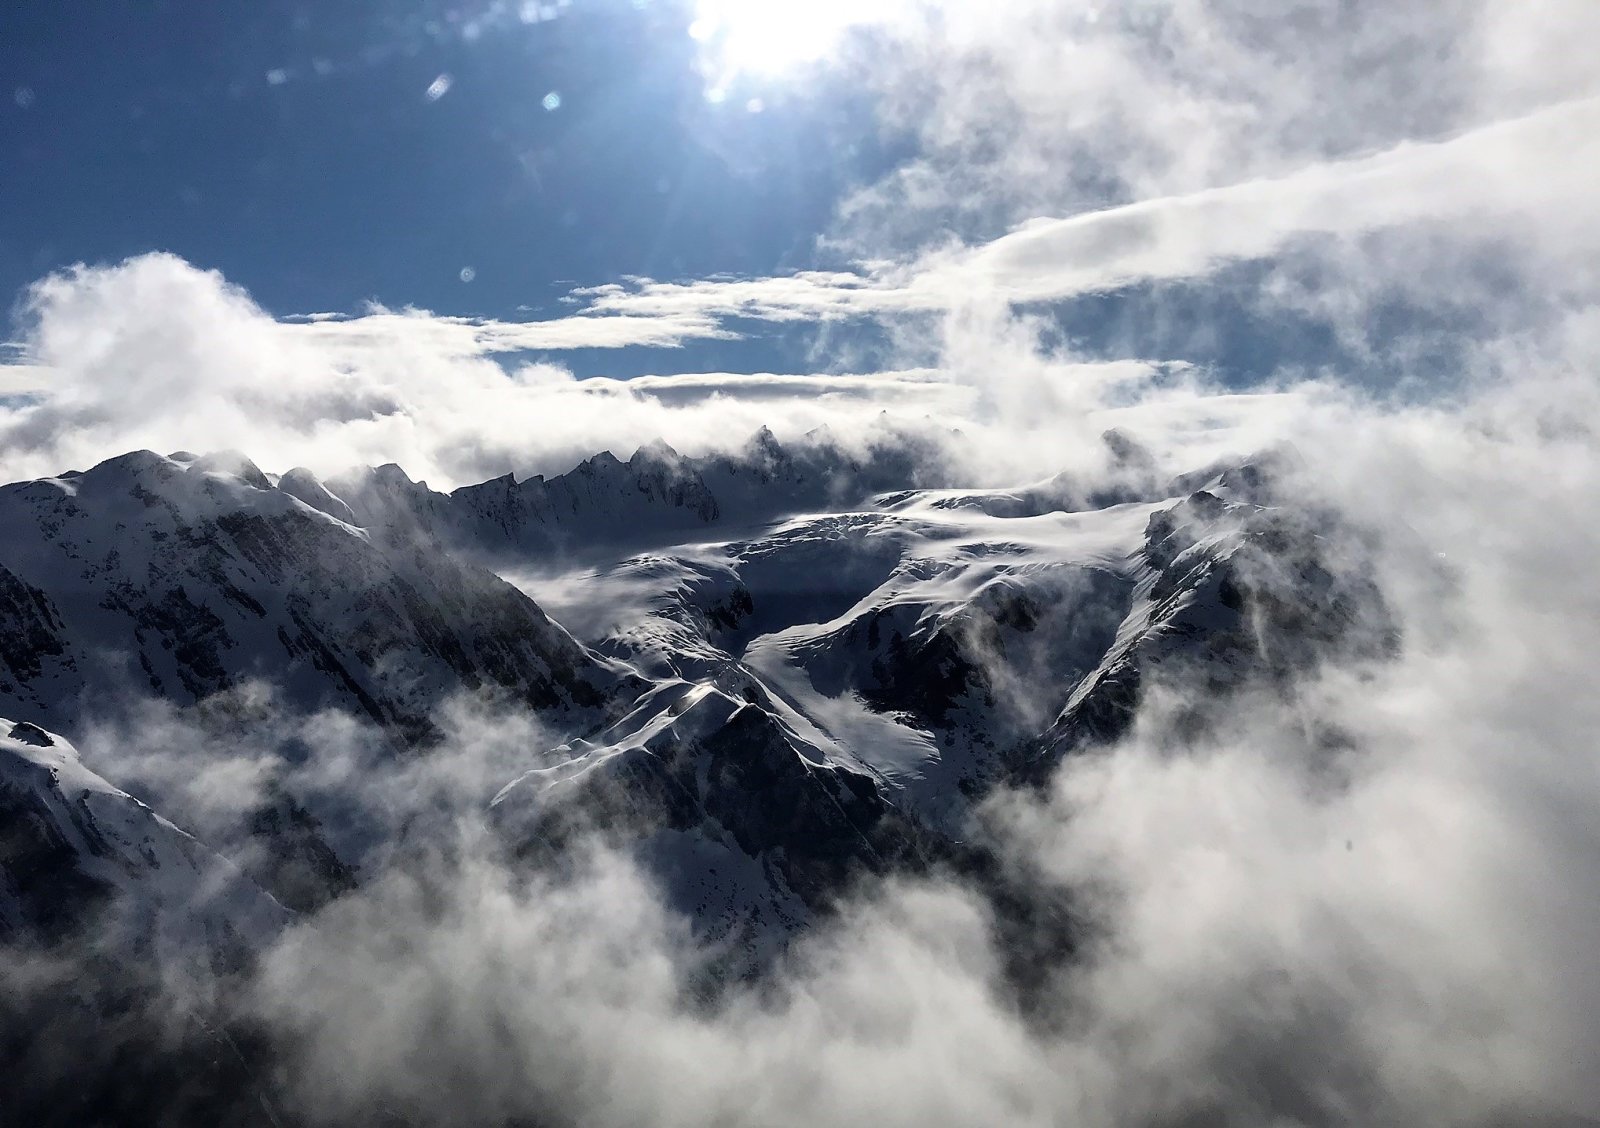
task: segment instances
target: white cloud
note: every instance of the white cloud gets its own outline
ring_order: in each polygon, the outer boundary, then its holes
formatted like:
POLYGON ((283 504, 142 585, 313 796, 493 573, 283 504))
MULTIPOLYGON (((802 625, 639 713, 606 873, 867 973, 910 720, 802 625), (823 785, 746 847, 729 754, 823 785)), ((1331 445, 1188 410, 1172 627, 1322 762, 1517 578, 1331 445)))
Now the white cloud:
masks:
POLYGON ((924 310, 937 307, 919 304, 890 278, 874 272, 865 275, 851 271, 803 271, 788 275, 760 278, 711 278, 682 282, 668 282, 643 278, 575 291, 592 311, 613 315, 668 317, 696 316, 743 317, 776 322, 814 321, 841 316, 858 316, 875 312, 924 310))
POLYGON ((574 316, 542 321, 514 322, 441 315, 414 309, 395 312, 379 306, 360 316, 313 315, 302 323, 287 321, 284 329, 308 337, 332 352, 346 352, 354 358, 366 350, 419 348, 439 355, 469 357, 524 351, 562 351, 576 349, 616 349, 640 346, 677 349, 687 341, 736 339, 738 335, 704 314, 663 315, 574 316))
POLYGON ((1016 302, 1052 300, 1111 290, 1139 283, 1199 276, 1230 260, 1268 258, 1298 235, 1346 236, 1415 222, 1552 222, 1587 248, 1600 242, 1600 223, 1579 206, 1593 189, 1594 169, 1600 162, 1600 100, 1586 100, 1539 111, 1523 119, 1486 126, 1445 142, 1402 145, 1371 157, 1308 167, 1287 177, 1243 183, 1184 196, 1155 199, 1062 220, 1041 220, 920 274, 908 288, 940 291, 948 305, 967 293, 994 293, 1016 302))
POLYGON ((10 396, 27 395, 49 391, 51 372, 47 367, 18 363, 16 364, 0 364, 0 396, 10 396))
MULTIPOLYGON (((1547 29, 1497 7, 1484 25, 1506 28, 1474 86, 1483 96, 1449 117, 1470 126, 1445 141, 1403 141, 1363 157, 1246 163, 1274 174, 1025 224, 993 240, 835 271, 669 282, 641 279, 576 291, 580 312, 549 321, 516 323, 377 308, 358 318, 318 313, 275 322, 226 281, 163 255, 52 276, 35 287, 26 305, 26 363, 0 367, 4 394, 41 393, 43 403, 4 408, 5 476, 45 474, 135 446, 234 445, 271 464, 400 461, 435 482, 456 483, 492 473, 557 469, 598 447, 627 447, 660 435, 687 448, 702 447, 776 417, 797 427, 846 418, 845 400, 878 398, 940 415, 1029 423, 1095 408, 1094 379, 1063 401, 1058 391, 1073 384, 1070 349, 1039 355, 1046 328, 1012 319, 1008 305, 1053 303, 1153 282, 1202 281, 1227 263, 1312 256, 1316 270, 1272 272, 1249 301, 1326 321, 1368 354, 1373 305, 1399 287, 1416 303, 1459 307, 1468 315, 1507 323, 1543 302, 1569 305, 1589 300, 1584 263, 1600 239, 1587 199, 1599 157, 1600 103, 1590 97, 1548 106, 1538 99, 1585 89, 1576 69, 1537 83, 1527 43, 1553 44, 1547 29), (577 348, 667 347, 738 336, 738 319, 810 325, 871 318, 889 326, 910 365, 935 365, 959 386, 907 383, 891 375, 856 384, 725 377, 713 411, 708 380, 574 383, 549 366, 508 375, 496 357, 577 348), (1360 240, 1382 230, 1423 233, 1380 255, 1360 240), (1462 266, 1474 254, 1492 259, 1501 276, 1474 283, 1462 266), (1484 113, 1501 107, 1526 113, 1482 125, 1484 113)), ((954 15, 950 35, 993 44, 954 15)), ((1019 1, 1005 10, 1026 23, 1040 13, 1019 1)), ((1391 372, 1401 377, 1411 360, 1395 352, 1391 372)))
MULTIPOLYGON (((870 424, 882 402, 937 416, 962 406, 963 394, 917 373, 852 376, 704 376, 579 380, 554 364, 501 365, 494 354, 533 346, 539 332, 423 313, 381 311, 353 320, 276 321, 226 280, 169 255, 146 255, 109 267, 82 267, 41 280, 28 295, 23 326, 29 378, 46 375, 50 393, 38 402, 0 407, 0 477, 11 480, 80 468, 130 449, 238 448, 272 469, 304 464, 321 473, 395 460, 437 486, 455 486, 506 473, 560 472, 601 449, 623 453, 660 437, 689 452, 736 447, 764 424, 788 435, 828 423, 848 434, 870 424)), ((554 333, 583 332, 588 325, 681 326, 685 319, 577 317, 554 333)))
POLYGON ((1595 30, 1593 7, 1584 0, 1434 0, 1397 6, 1380 0, 1153 0, 1116 6, 1081 0, 1003 0, 983 7, 939 3, 922 9, 927 18, 892 21, 883 31, 893 48, 840 64, 875 91, 891 125, 920 139, 921 152, 852 201, 846 230, 879 255, 884 234, 919 248, 951 229, 972 242, 1038 215, 1070 215, 1143 199, 1180 196, 1390 148, 1404 141, 1448 136, 1596 92, 1583 47, 1595 30))

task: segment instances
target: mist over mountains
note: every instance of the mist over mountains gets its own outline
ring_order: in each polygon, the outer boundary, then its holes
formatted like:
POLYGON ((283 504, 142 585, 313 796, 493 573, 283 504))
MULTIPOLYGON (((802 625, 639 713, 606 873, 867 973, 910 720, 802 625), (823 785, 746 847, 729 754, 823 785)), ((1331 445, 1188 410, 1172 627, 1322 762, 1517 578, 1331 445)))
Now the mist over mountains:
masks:
MULTIPOLYGON (((8 1060, 33 1123, 166 1117, 165 1122, 787 1122, 787 1086, 820 1087, 832 1118, 965 1123, 997 1116, 1052 1121, 1068 1106, 1113 1123, 1183 1116, 1323 1122, 1357 1099, 1396 1117, 1450 1098, 1450 1121, 1565 1117, 1580 1098, 1534 1099, 1442 1042, 1412 1050, 1464 1089, 1397 1075, 1368 1022, 1455 1032, 1458 1006, 1490 1006, 1518 1041, 1551 1000, 1509 997, 1475 965, 1396 966, 1419 950, 1383 940, 1392 929, 1444 926, 1407 906, 1482 826, 1453 812, 1485 798, 1451 754, 1473 714, 1545 727, 1519 707, 1526 678, 1512 653, 1493 693, 1438 672, 1484 651, 1474 585, 1505 582, 1504 560, 1460 559, 1433 521, 1317 482, 1315 438, 1172 475, 1129 433, 1107 432, 1099 480, 1067 475, 1009 491, 959 489, 915 445, 857 460, 813 435, 792 449, 762 431, 739 457, 685 458, 662 446, 588 460, 566 475, 433 492, 391 465, 321 481, 305 470, 269 476, 240 455, 136 454, 4 489, 4 778, 8 1060), (1412 1000, 1290 974, 1282 1012, 1223 1018, 1251 977, 1330 957, 1360 977, 1404 974, 1445 993, 1412 1000), (847 1081, 860 1054, 910 1087, 871 1097, 847 1081), (1147 1080, 1099 1064, 1115 1043, 1147 1080), (1180 1054, 1163 1032, 1206 1014, 1180 1054), (1255 875, 1225 884, 1208 854, 1255 875), (1242 1068, 1258 1082, 1217 1086, 1242 1068)), ((1509 927, 1497 880, 1480 873, 1457 921, 1509 927)), ((1527 948, 1559 975, 1560 932, 1527 948)), ((1454 497, 1469 483, 1427 478, 1454 497)))

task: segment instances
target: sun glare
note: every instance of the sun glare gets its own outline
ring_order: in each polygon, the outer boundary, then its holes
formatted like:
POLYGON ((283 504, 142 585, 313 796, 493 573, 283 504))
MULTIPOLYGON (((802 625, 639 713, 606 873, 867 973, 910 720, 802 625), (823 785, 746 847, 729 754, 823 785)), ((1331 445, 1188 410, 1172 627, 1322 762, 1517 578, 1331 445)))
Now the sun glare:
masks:
POLYGON ((801 65, 821 61, 833 53, 850 30, 887 21, 896 11, 905 8, 905 0, 700 0, 689 34, 703 45, 707 60, 723 79, 746 74, 774 76, 801 65))

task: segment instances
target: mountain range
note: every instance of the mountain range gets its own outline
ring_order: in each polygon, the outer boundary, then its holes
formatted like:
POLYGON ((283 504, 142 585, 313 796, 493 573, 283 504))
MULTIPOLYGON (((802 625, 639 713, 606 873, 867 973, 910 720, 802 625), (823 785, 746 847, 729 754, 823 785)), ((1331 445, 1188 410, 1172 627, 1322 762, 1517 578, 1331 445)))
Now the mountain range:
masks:
MULTIPOLYGON (((193 857, 206 848, 80 765, 67 739, 117 695, 142 694, 189 709, 254 680, 273 684, 290 710, 343 710, 379 728, 397 757, 426 757, 442 739, 436 710, 465 692, 534 713, 551 739, 485 798, 483 820, 523 853, 548 853, 584 830, 626 836, 705 936, 740 937, 745 972, 817 917, 855 875, 947 863, 968 851, 972 809, 995 788, 1041 782, 1053 763, 1122 736, 1142 695, 1165 678, 1200 678, 1212 707, 1243 685, 1270 685, 1329 657, 1383 657, 1394 629, 1357 532, 1282 496, 1293 452, 1239 459, 1160 482, 1145 451, 1120 432, 1105 436, 1112 486, 1086 490, 1063 477, 1008 492, 919 485, 937 474, 927 451, 895 447, 854 455, 817 433, 787 448, 764 429, 739 454, 692 458, 655 443, 624 461, 604 452, 556 478, 500 479, 441 494, 388 465, 322 482, 304 468, 269 476, 240 454, 130 453, 82 471, 0 487, 0 710, 12 735, 0 746, 0 792, 10 827, 0 917, 11 928, 69 917, 90 888, 171 906, 168 888, 131 862, 106 877, 105 842, 154 842, 193 857)), ((292 801, 283 815, 257 814, 251 834, 277 841, 267 858, 313 850, 322 860, 284 886, 281 864, 238 877, 253 892, 195 909, 201 933, 236 906, 242 936, 288 904, 319 904, 351 885, 353 870, 292 801)))

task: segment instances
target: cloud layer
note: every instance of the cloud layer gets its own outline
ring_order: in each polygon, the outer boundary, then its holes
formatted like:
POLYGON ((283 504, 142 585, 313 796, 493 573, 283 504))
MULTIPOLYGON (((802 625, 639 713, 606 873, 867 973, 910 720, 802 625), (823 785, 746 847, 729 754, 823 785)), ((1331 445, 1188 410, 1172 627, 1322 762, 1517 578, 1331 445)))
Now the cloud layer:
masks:
MULTIPOLYGON (((1001 857, 1045 897, 1061 891, 1075 907, 1072 938, 1019 995, 982 888, 951 877, 904 878, 862 888, 836 921, 806 939, 772 980, 707 999, 695 986, 706 957, 629 856, 597 846, 552 876, 506 860, 481 830, 481 788, 534 733, 461 705, 440 720, 448 739, 440 771, 395 767, 394 786, 351 723, 274 718, 269 700, 246 717, 258 741, 314 736, 315 757, 289 784, 325 801, 359 777, 390 827, 427 815, 419 847, 368 866, 368 884, 305 922, 272 951, 239 1005, 287 1048, 279 1111, 317 1123, 344 1124, 396 1107, 418 1123, 533 1121, 606 1125, 967 1124, 1568 1124, 1600 1106, 1600 1088, 1584 1064, 1600 1035, 1590 953, 1600 898, 1583 860, 1600 851, 1600 782, 1592 768, 1597 712, 1587 673, 1600 649, 1600 602, 1587 579, 1600 537, 1572 515, 1600 507, 1600 436, 1577 422, 1600 406, 1586 372, 1599 336, 1592 321, 1569 326, 1564 351, 1522 361, 1515 392, 1484 392, 1470 404, 1389 409, 1330 401, 1279 422, 1304 460, 1288 491, 1302 503, 1333 506, 1372 541, 1378 579, 1399 615, 1404 647, 1392 661, 1327 668, 1282 691, 1245 698, 1228 723, 1199 737, 1183 720, 1185 699, 1206 689, 1179 683, 1145 701, 1133 732, 1117 746, 1066 762, 1047 793, 998 797, 986 817, 1001 857)), ((233 746, 168 710, 86 739, 85 762, 109 775, 132 774, 196 819, 243 794, 237 768, 266 762, 248 750, 211 759, 219 787, 190 785, 208 747, 233 746)))
POLYGON ((258 308, 242 290, 171 255, 146 255, 111 267, 81 267, 43 280, 28 294, 23 315, 24 342, 32 373, 48 381, 34 402, 0 406, 1 476, 8 480, 80 468, 128 449, 239 448, 276 470, 301 463, 326 474, 357 465, 400 461, 413 475, 450 487, 506 473, 559 472, 602 448, 625 454, 658 437, 691 450, 737 446, 764 423, 790 435, 831 421, 852 432, 879 410, 868 399, 923 415, 962 407, 962 396, 916 372, 869 377, 801 376, 766 382, 752 375, 581 381, 553 363, 498 363, 495 354, 531 346, 531 337, 422 313, 379 313, 351 321, 279 322, 258 308))

